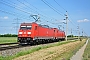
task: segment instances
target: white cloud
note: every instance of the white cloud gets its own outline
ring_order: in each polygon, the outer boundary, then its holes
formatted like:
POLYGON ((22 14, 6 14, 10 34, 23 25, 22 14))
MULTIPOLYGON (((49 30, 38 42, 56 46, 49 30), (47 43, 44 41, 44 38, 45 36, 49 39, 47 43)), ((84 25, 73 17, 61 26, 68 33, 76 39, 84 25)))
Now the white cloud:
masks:
POLYGON ((9 17, 7 16, 1 17, 0 15, 0 19, 5 20, 9 19, 9 17))
POLYGON ((86 19, 82 19, 84 20, 80 20, 76 21, 80 23, 81 22, 89 22, 90 20, 86 19))
POLYGON ((4 17, 2 18, 4 19, 8 19, 8 17, 6 16, 4 17))

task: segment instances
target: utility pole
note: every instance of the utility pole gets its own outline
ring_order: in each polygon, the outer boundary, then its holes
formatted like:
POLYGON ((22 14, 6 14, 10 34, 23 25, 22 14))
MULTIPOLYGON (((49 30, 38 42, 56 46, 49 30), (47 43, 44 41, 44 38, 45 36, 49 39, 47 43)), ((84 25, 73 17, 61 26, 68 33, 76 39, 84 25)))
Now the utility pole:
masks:
POLYGON ((66 16, 65 14, 66 18, 66 40, 67 42, 67 38, 68 30, 68 19, 67 10, 66 12, 66 16))
POLYGON ((64 30, 64 25, 63 27, 63 32, 64 30))
POLYGON ((21 19, 15 18, 17 19, 13 19, 16 20, 16 23, 13 24, 16 24, 16 34, 18 34, 18 28, 19 20, 21 19))
POLYGON ((79 27, 79 23, 77 27, 78 31, 78 40, 80 35, 79 27))
POLYGON ((83 28, 82 30, 82 38, 83 36, 83 28))
POLYGON ((71 39, 72 37, 72 27, 71 29, 71 39))

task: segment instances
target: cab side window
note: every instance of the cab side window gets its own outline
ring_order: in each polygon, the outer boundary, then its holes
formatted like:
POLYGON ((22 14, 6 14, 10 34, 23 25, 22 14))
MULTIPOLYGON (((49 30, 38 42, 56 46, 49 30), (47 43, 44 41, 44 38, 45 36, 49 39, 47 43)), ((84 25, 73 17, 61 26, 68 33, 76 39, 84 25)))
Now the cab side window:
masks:
POLYGON ((55 33, 55 30, 54 31, 55 33))
POLYGON ((35 26, 35 30, 37 30, 37 26, 35 26))

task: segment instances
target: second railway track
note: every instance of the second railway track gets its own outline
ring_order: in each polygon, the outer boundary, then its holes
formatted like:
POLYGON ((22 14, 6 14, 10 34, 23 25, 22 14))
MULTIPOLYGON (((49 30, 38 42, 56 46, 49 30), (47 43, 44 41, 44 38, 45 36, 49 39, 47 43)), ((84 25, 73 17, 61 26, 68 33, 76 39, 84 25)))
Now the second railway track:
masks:
POLYGON ((17 42, 13 43, 4 43, 0 44, 1 45, 7 45, 18 44, 17 42))
POLYGON ((36 47, 41 46, 45 46, 49 44, 54 44, 58 42, 54 42, 52 43, 43 44, 37 45, 32 45, 34 46, 28 45, 23 45, 25 46, 18 45, 5 47, 0 47, 0 56, 10 56, 16 54, 21 51, 24 51, 29 50, 36 47))

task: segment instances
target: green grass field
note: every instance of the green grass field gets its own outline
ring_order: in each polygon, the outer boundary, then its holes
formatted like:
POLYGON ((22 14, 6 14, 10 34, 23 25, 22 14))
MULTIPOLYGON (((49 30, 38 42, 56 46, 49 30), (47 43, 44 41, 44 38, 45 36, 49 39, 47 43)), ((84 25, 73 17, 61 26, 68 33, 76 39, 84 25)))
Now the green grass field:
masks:
POLYGON ((17 42, 17 37, 0 37, 0 44, 5 43, 12 43, 17 42))
POLYGON ((83 60, 90 60, 90 40, 89 38, 88 43, 85 49, 83 56, 83 60))

